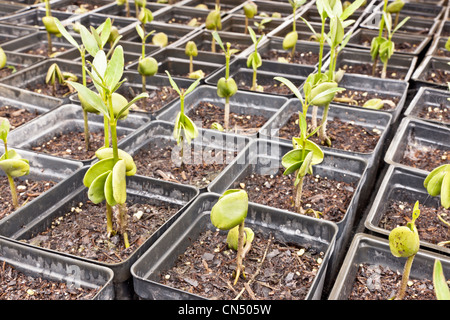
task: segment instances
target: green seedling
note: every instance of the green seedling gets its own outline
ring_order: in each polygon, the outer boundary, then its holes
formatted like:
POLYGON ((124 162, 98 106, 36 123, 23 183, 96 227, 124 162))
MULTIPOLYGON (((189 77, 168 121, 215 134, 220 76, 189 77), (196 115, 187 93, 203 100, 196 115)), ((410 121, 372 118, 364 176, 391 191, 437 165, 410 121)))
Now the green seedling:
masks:
POLYGON ((248 196, 245 190, 231 189, 224 192, 211 210, 210 218, 213 225, 220 230, 228 231, 227 238, 227 243, 229 247, 237 251, 236 266, 234 273, 234 284, 236 284, 241 273, 245 277, 243 261, 247 252, 250 250, 252 242, 254 238, 254 232, 249 228, 245 226, 245 220, 248 210, 248 196))
POLYGON ((163 32, 157 32, 152 38, 152 44, 153 44, 162 48, 166 47, 168 44, 168 36, 163 32))
POLYGON ((405 297, 407 283, 409 279, 410 272, 414 258, 420 247, 420 239, 415 223, 416 219, 420 216, 419 202, 417 201, 414 206, 411 221, 406 224, 406 226, 400 226, 393 229, 389 235, 389 244, 391 252, 395 257, 402 257, 407 259, 403 272, 402 279, 398 294, 395 298, 397 300, 401 300, 405 297))
POLYGON ((97 52, 92 63, 92 71, 86 69, 90 76, 98 93, 81 84, 74 82, 69 82, 83 98, 85 103, 95 109, 104 116, 108 125, 104 130, 105 138, 105 146, 96 151, 96 155, 99 160, 88 169, 84 177, 83 182, 88 189, 88 197, 95 204, 106 201, 107 235, 114 235, 112 207, 117 206, 119 231, 123 237, 124 244, 127 249, 130 245, 127 232, 126 201, 126 176, 135 175, 136 167, 130 155, 118 149, 117 128, 118 120, 124 118, 131 107, 137 100, 148 97, 148 93, 142 93, 130 101, 125 103, 118 108, 114 106, 113 96, 126 79, 121 80, 124 69, 124 56, 123 49, 121 45, 115 48, 109 62, 105 53, 102 49, 97 52), (111 148, 107 137, 109 131, 111 135, 111 148))
POLYGON ((198 55, 198 50, 196 45, 194 41, 188 41, 185 47, 185 52, 186 56, 188 56, 190 61, 189 66, 189 78, 194 79, 201 79, 205 77, 205 73, 201 70, 196 70, 194 73, 193 58, 198 55))
POLYGON ((272 18, 264 18, 258 23, 256 20, 254 23, 255 27, 256 27, 259 34, 264 34, 265 24, 270 23, 272 20, 272 18))
POLYGON ((53 49, 52 40, 51 36, 54 35, 58 37, 62 36, 61 35, 55 23, 55 18, 52 16, 51 11, 50 0, 45 0, 45 15, 42 19, 42 21, 45 27, 47 32, 48 52, 48 56, 51 57, 52 55, 53 49))
POLYGON ((185 140, 189 145, 192 140, 198 136, 198 130, 194 122, 185 114, 184 109, 184 102, 186 95, 193 91, 197 86, 201 79, 197 79, 194 83, 191 84, 187 90, 180 89, 176 83, 172 78, 169 72, 166 69, 166 74, 168 75, 170 83, 174 90, 179 94, 180 100, 180 111, 176 117, 173 135, 177 143, 180 148, 180 152, 181 166, 184 166, 183 158, 184 152, 184 146, 185 140))
POLYGON ((30 170, 29 161, 21 157, 16 151, 12 149, 8 149, 7 139, 10 129, 10 124, 7 118, 0 118, 0 138, 3 142, 4 146, 4 154, 0 158, 0 167, 5 173, 7 177, 9 183, 12 199, 14 209, 19 208, 19 205, 17 193, 14 181, 14 178, 23 176, 28 175, 30 170))
POLYGON ((52 85, 53 95, 57 94, 56 93, 56 90, 57 84, 64 85, 68 86, 70 92, 68 93, 72 93, 73 89, 67 82, 66 80, 77 81, 78 77, 72 73, 66 72, 61 72, 60 68, 59 67, 56 63, 53 63, 48 69, 45 81, 48 84, 52 85))
POLYGON ((130 17, 131 15, 130 11, 129 0, 116 0, 116 4, 119 6, 125 5, 123 6, 125 6, 126 16, 126 17, 130 17))
POLYGON ((225 103, 224 120, 225 130, 228 131, 229 127, 230 98, 235 95, 238 90, 236 83, 233 78, 229 76, 229 64, 231 56, 234 52, 231 48, 231 45, 228 41, 226 51, 222 41, 218 33, 214 31, 213 36, 219 45, 225 53, 226 66, 225 71, 225 77, 220 78, 217 84, 217 92, 218 96, 225 99, 225 103))
MULTIPOLYGON (((206 29, 214 31, 220 30, 222 29, 221 16, 220 7, 216 6, 215 10, 211 11, 208 15, 206 19, 205 24, 206 29)), ((215 40, 213 36, 211 44, 211 52, 215 53, 216 51, 215 40)))
POLYGON ((143 1, 135 1, 136 10, 136 14, 139 21, 141 22, 142 28, 145 32, 145 24, 150 23, 154 20, 151 10, 146 7, 146 0, 141 0, 143 1))
POLYGON ((439 259, 435 259, 433 270, 433 283, 436 296, 437 300, 450 300, 450 290, 445 277, 444 274, 441 261, 439 259))
POLYGON ((406 3, 402 0, 396 0, 387 5, 386 10, 386 12, 392 15, 393 14, 395 14, 395 19, 394 23, 392 27, 394 28, 398 25, 400 13, 403 8, 405 4, 406 3))
POLYGON ((146 92, 146 76, 154 76, 158 71, 158 63, 155 58, 151 57, 146 57, 145 47, 147 38, 155 32, 154 30, 146 35, 144 29, 140 25, 136 25, 136 30, 138 34, 141 39, 141 55, 139 58, 138 67, 138 71, 142 78, 142 92, 146 92))
POLYGON ((0 69, 4 68, 6 66, 7 62, 7 57, 3 49, 3 48, 0 47, 0 69))
POLYGON ((295 54, 296 44, 298 40, 298 34, 296 30, 296 11, 307 1, 305 0, 289 0, 290 5, 292 6, 293 12, 293 18, 292 31, 291 31, 287 34, 283 40, 283 44, 282 45, 284 50, 292 49, 291 50, 291 59, 293 59, 295 54))
POLYGON ((262 87, 257 85, 257 69, 262 66, 262 59, 260 55, 257 50, 258 45, 261 40, 262 40, 263 36, 261 36, 257 38, 255 33, 251 27, 247 27, 252 40, 254 47, 254 52, 249 55, 247 59, 247 67, 253 69, 253 73, 251 90, 256 91, 263 91, 262 87))
POLYGON ((247 32, 249 25, 249 19, 252 19, 257 13, 257 6, 254 2, 250 1, 248 1, 244 4, 243 8, 245 17, 245 23, 244 34, 247 34, 247 32))

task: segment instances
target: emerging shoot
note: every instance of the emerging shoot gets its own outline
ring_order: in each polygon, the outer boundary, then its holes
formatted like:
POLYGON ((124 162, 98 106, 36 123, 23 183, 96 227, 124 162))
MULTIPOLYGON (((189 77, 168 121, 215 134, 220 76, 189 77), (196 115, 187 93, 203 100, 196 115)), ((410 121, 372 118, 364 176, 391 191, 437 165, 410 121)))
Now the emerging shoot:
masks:
POLYGON ((254 2, 250 1, 248 1, 244 4, 243 8, 245 17, 245 23, 244 34, 247 34, 247 31, 249 27, 249 19, 252 19, 257 13, 257 6, 254 2))
MULTIPOLYGON (((215 10, 211 11, 208 15, 205 22, 205 26, 207 30, 217 31, 222 29, 221 16, 220 7, 216 6, 215 10)), ((215 53, 216 51, 215 40, 216 39, 212 38, 211 47, 211 52, 215 53)))
POLYGON ((260 41, 261 41, 263 37, 261 36, 257 39, 256 35, 252 28, 248 27, 249 32, 254 45, 254 52, 249 55, 247 59, 247 67, 253 69, 253 74, 251 90, 256 91, 263 91, 263 90, 262 86, 258 86, 257 83, 257 69, 262 66, 262 59, 260 55, 257 50, 258 45, 260 41))
POLYGON ((142 78, 142 92, 146 92, 146 76, 154 76, 158 71, 158 62, 152 57, 146 57, 145 48, 147 38, 155 32, 152 31, 146 35, 144 29, 140 25, 136 25, 136 30, 141 39, 142 46, 141 55, 139 58, 138 67, 138 71, 142 78))

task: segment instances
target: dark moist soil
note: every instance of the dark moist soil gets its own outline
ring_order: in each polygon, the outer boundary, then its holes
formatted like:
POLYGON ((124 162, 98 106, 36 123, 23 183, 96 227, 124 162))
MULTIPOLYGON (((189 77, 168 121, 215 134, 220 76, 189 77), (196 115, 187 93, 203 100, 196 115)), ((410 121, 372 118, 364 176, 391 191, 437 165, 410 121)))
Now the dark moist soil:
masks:
POLYGON ((226 234, 213 231, 207 231, 202 234, 192 244, 177 260, 174 267, 161 273, 160 282, 168 286, 182 290, 214 300, 231 300, 236 298, 248 300, 304 300, 316 275, 324 254, 312 248, 301 248, 294 244, 286 243, 273 239, 272 235, 262 235, 256 232, 252 247, 244 259, 246 279, 240 277, 237 283, 233 286, 234 280, 232 274, 235 269, 235 251, 227 248, 226 241, 226 234))
MULTIPOLYGON (((450 224, 450 210, 441 207, 437 208, 432 206, 426 205, 426 203, 419 203, 420 215, 416 221, 416 225, 421 240, 436 245, 441 242, 450 240, 450 228, 438 219, 438 214, 446 221, 450 224)), ((406 223, 410 221, 412 214, 412 210, 414 206, 413 202, 390 199, 387 204, 386 209, 381 218, 378 226, 386 230, 390 231, 398 226, 406 225, 406 223)), ((405 190, 399 191, 400 195, 405 193, 405 190)), ((399 197, 405 199, 408 196, 404 195, 399 197)))
POLYGON ((93 298, 98 291, 98 289, 87 288, 68 286, 67 283, 63 282, 47 280, 40 277, 27 275, 17 270, 11 265, 4 262, 0 266, 0 300, 89 300, 93 298))
MULTIPOLYGON (((334 222, 338 222, 342 220, 347 210, 353 196, 356 186, 355 184, 331 179, 317 175, 306 175, 303 183, 302 200, 302 206, 304 210, 311 209, 321 212, 320 218, 334 222)), ((294 203, 294 175, 284 176, 282 167, 276 175, 267 175, 253 174, 249 175, 235 183, 234 188, 240 188, 246 190, 250 201, 280 209, 287 210, 295 212, 294 203)), ((311 212, 310 216, 315 216, 311 212)))
MULTIPOLYGON (((202 127, 209 130, 214 122, 220 123, 224 127, 224 109, 209 102, 200 102, 197 106, 189 111, 187 115, 193 122, 202 122, 202 127)), ((230 111, 229 130, 228 131, 246 135, 256 134, 259 129, 269 120, 266 117, 258 115, 254 115, 238 114, 230 111)))
POLYGON ((424 80, 439 84, 444 84, 446 87, 448 82, 450 82, 450 74, 447 70, 435 69, 431 69, 424 74, 423 77, 424 80))
POLYGON ((59 11, 73 13, 85 13, 98 8, 103 5, 97 5, 90 3, 86 1, 72 1, 63 6, 59 7, 55 7, 55 9, 53 10, 59 11))
POLYGON ((66 214, 53 220, 49 228, 32 238, 23 241, 33 245, 105 263, 120 263, 125 260, 140 246, 159 228, 177 212, 180 208, 167 205, 157 205, 138 203, 133 204, 132 201, 128 201, 128 225, 127 229, 130 245, 130 247, 125 249, 122 237, 118 234, 108 237, 106 230, 106 215, 105 203, 96 205, 88 201, 85 203, 80 203, 68 210, 66 214), (138 219, 135 214, 139 215, 142 212, 142 216, 138 219))
POLYGON ((416 168, 425 170, 430 172, 437 167, 448 162, 449 156, 449 150, 441 149, 434 146, 427 146, 423 145, 416 141, 413 134, 408 138, 408 142, 402 158, 400 159, 400 163, 416 168))
MULTIPOLYGON (((384 266, 378 265, 360 264, 350 295, 349 294, 348 300, 389 300, 398 294, 398 292, 402 278, 402 270, 396 271, 384 266)), ((404 300, 436 300, 432 279, 415 279, 410 276, 404 300)))
POLYGON ((24 68, 24 66, 20 65, 15 65, 17 66, 13 66, 9 67, 7 66, 1 69, 0 70, 0 79, 8 76, 24 68))
POLYGON ((6 105, 1 107, 0 108, 0 117, 6 118, 9 120, 11 127, 10 129, 11 131, 24 124, 30 121, 40 115, 36 112, 31 112, 25 109, 19 109, 15 107, 11 107, 6 105))
MULTIPOLYGON (((373 67, 371 63, 362 63, 360 64, 356 63, 351 65, 344 65, 339 67, 344 70, 348 73, 372 76, 372 69, 373 67)), ((406 73, 402 72, 393 68, 390 68, 388 63, 386 75, 387 80, 388 79, 404 80, 406 76, 406 73)), ((383 67, 380 65, 378 65, 375 73, 375 77, 381 78, 382 71, 383 67)))
POLYGON ((278 62, 279 58, 284 58, 289 63, 305 65, 314 65, 318 63, 319 59, 319 54, 311 52, 312 51, 306 52, 296 50, 293 57, 291 57, 291 50, 284 51, 276 50, 272 49, 261 54, 263 60, 269 60, 278 62))
MULTIPOLYGON (((104 136, 102 131, 98 132, 90 132, 90 150, 86 152, 84 132, 78 131, 71 131, 64 134, 59 133, 49 140, 37 146, 32 146, 31 150, 38 152, 46 153, 51 155, 68 159, 83 160, 87 160, 92 159, 95 155, 95 151, 104 146, 104 136)), ((119 141, 124 136, 118 136, 119 141)))
MULTIPOLYGON (((25 53, 33 55, 37 55, 47 57, 49 56, 48 51, 48 46, 47 42, 45 42, 40 44, 40 47, 27 50, 24 51, 25 53)), ((61 46, 61 47, 56 44, 53 44, 52 51, 52 57, 56 57, 58 55, 67 51, 67 47, 61 46)))
POLYGON ((419 111, 418 116, 423 119, 432 120, 437 121, 443 123, 450 123, 450 108, 448 107, 444 104, 440 104, 439 106, 425 106, 419 111))
MULTIPOLYGON (((179 97, 178 93, 170 86, 163 86, 153 90, 148 90, 149 97, 142 99, 138 100, 135 104, 136 104, 137 108, 132 107, 131 110, 143 112, 155 112, 160 110, 161 108, 179 97)), ((125 97, 129 100, 137 95, 134 91, 130 91, 128 96, 125 97)))
POLYGON ((65 97, 71 94, 72 94, 69 87, 65 85, 62 85, 58 83, 56 84, 55 88, 50 84, 45 83, 45 79, 41 82, 39 82, 26 85, 26 89, 33 92, 46 95, 49 96, 61 98, 65 97))
POLYGON ((169 19, 165 20, 165 23, 171 24, 175 24, 188 25, 188 24, 192 19, 196 19, 197 21, 196 25, 197 27, 204 23, 206 19, 206 17, 182 17, 174 16, 176 17, 172 17, 169 19))
POLYGON ((160 143, 151 141, 146 147, 139 150, 133 157, 137 167, 137 174, 158 179, 191 185, 200 188, 204 188, 216 178, 225 167, 237 154, 230 151, 224 153, 220 150, 203 151, 187 146, 184 152, 184 163, 181 167, 179 151, 175 141, 165 142, 162 147, 160 143), (210 161, 206 161, 204 152, 208 152, 212 155, 210 161))
MULTIPOLYGON (((52 187, 56 184, 56 182, 43 180, 36 181, 29 179, 22 180, 14 179, 15 184, 18 197, 19 205, 22 206, 28 203, 52 187)), ((6 177, 0 177, 0 220, 7 216, 15 211, 12 202, 11 192, 8 181, 6 177)))
MULTIPOLYGON (((257 72, 257 77, 256 83, 263 88, 262 92, 280 95, 292 95, 292 91, 285 85, 273 79, 276 75, 272 77, 266 78, 267 77, 261 78, 257 72)), ((240 90, 246 90, 251 91, 252 81, 252 76, 248 77, 238 72, 234 77, 237 85, 240 90)), ((299 82, 299 80, 292 79, 293 84, 298 87, 302 84, 299 82)), ((253 92, 258 92, 257 90, 253 92)))
MULTIPOLYGON (((395 43, 395 51, 397 52, 401 52, 410 53, 415 51, 418 45, 416 44, 412 44, 406 41, 402 41, 404 42, 399 42, 395 43)), ((363 37, 360 42, 360 44, 368 48, 372 47, 371 46, 372 38, 364 37, 363 37)))
MULTIPOLYGON (((372 152, 375 148, 380 138, 381 131, 377 129, 370 130, 351 122, 345 122, 337 118, 327 120, 327 134, 331 140, 331 147, 335 149, 344 150, 353 152, 368 153, 372 152), (354 141, 358 141, 358 143, 354 143, 354 141)), ((298 119, 298 114, 293 114, 285 125, 279 130, 279 137, 283 139, 291 140, 293 136, 298 136, 299 132, 298 119)), ((313 135, 310 139, 320 145, 320 140, 317 135, 313 135)), ((318 119, 318 125, 320 125, 320 119, 318 119)))
MULTIPOLYGON (((203 41, 198 47, 198 51, 209 52, 213 52, 212 50, 211 41, 203 41)), ((240 51, 241 52, 248 48, 248 45, 241 44, 237 43, 232 43, 230 49, 231 50, 235 49, 240 51)), ((223 53, 223 51, 217 43, 216 44, 216 53, 223 53)))
POLYGON ((450 57, 450 51, 449 51, 444 48, 440 48, 436 51, 436 55, 442 57, 450 57))
POLYGON ((391 96, 387 96, 384 94, 380 94, 377 92, 372 92, 353 90, 347 90, 340 92, 336 93, 333 102, 336 103, 346 104, 346 105, 362 107, 368 101, 372 99, 381 99, 387 101, 383 105, 382 110, 390 110, 395 109, 400 99, 399 97, 391 96))

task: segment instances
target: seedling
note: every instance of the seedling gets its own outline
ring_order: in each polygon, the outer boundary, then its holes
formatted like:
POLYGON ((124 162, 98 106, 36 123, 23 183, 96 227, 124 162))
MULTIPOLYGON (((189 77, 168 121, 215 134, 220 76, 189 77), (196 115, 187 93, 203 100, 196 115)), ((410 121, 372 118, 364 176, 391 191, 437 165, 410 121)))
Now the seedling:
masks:
MULTIPOLYGON (((206 19, 205 24, 206 29, 214 31, 220 30, 222 29, 221 16, 220 9, 217 5, 215 9, 216 10, 211 11, 208 15, 206 19)), ((213 36, 211 44, 211 52, 215 53, 216 51, 215 40, 213 36)))
POLYGON ((212 224, 218 229, 228 231, 227 238, 227 243, 229 247, 237 251, 236 266, 234 273, 235 278, 234 285, 236 284, 242 271, 243 276, 245 277, 243 261, 247 252, 250 250, 252 242, 254 238, 254 232, 249 228, 245 226, 245 220, 248 210, 248 196, 246 191, 238 189, 231 189, 224 192, 212 209, 210 216, 212 224))
POLYGON ((439 259, 435 259, 435 261, 433 269, 433 283, 436 296, 437 300, 450 300, 450 290, 443 272, 442 264, 440 260, 439 259))
POLYGON ((227 132, 229 128, 230 98, 239 90, 233 78, 229 76, 229 64, 231 56, 235 50, 230 50, 231 45, 228 41, 226 50, 220 37, 218 33, 214 31, 213 36, 219 45, 225 53, 226 64, 225 73, 225 77, 220 78, 217 84, 217 92, 218 96, 225 99, 225 104, 224 121, 225 129, 227 132))
POLYGON ((165 33, 161 32, 157 32, 152 38, 152 44, 153 44, 162 48, 167 46, 168 44, 168 37, 165 33))
POLYGON ((2 69, 6 67, 12 70, 12 73, 15 73, 17 71, 15 67, 12 65, 7 65, 7 57, 3 49, 0 46, 0 69, 2 69))
POLYGON ((198 136, 198 130, 195 124, 184 112, 184 104, 185 96, 194 90, 199 83, 201 79, 197 79, 194 83, 191 84, 187 90, 181 90, 176 83, 172 78, 169 72, 166 69, 166 74, 168 75, 171 85, 175 91, 179 94, 180 100, 180 111, 176 117, 173 135, 180 149, 181 168, 184 166, 183 158, 184 152, 184 141, 190 144, 192 140, 198 136))
POLYGON ((46 14, 42 19, 42 21, 47 31, 48 53, 49 58, 52 55, 53 49, 51 34, 58 36, 59 38, 61 35, 55 23, 55 18, 51 15, 51 11, 50 0, 45 0, 45 10, 46 14))
POLYGON ((247 34, 247 31, 249 27, 249 19, 252 19, 257 13, 257 6, 254 2, 250 1, 248 1, 244 4, 243 8, 245 17, 245 25, 244 34, 247 34))
POLYGON ((153 21, 153 15, 150 9, 146 8, 146 0, 141 0, 143 1, 135 1, 136 10, 136 14, 138 19, 141 23, 142 24, 142 28, 145 32, 145 24, 150 23, 153 21), (141 8, 139 11, 139 7, 141 8))
POLYGON ((11 149, 8 150, 7 140, 7 136, 10 130, 10 124, 7 118, 0 118, 0 138, 4 144, 4 154, 0 158, 0 167, 5 173, 9 182, 13 205, 14 209, 19 208, 19 205, 17 193, 14 181, 14 178, 23 176, 28 175, 30 170, 29 161, 22 158, 15 150, 11 149))
POLYGON ((121 6, 124 5, 125 5, 126 17, 130 17, 131 13, 130 15, 130 10, 129 1, 127 0, 116 0, 117 5, 121 6))
POLYGON ((386 12, 392 15, 393 14, 395 14, 395 19, 394 23, 392 27, 394 28, 398 25, 400 13, 403 8, 405 4, 406 3, 402 0, 396 0, 387 5, 386 12))
POLYGON ((56 90, 57 84, 63 85, 67 85, 69 89, 70 93, 72 93, 73 89, 66 81, 66 80, 77 81, 78 77, 75 75, 71 73, 67 72, 61 72, 60 68, 59 67, 56 63, 53 63, 48 69, 45 82, 48 84, 52 85, 53 95, 56 95, 56 90))
POLYGON ((74 82, 69 82, 79 93, 84 98, 85 102, 102 114, 109 124, 104 133, 111 132, 112 147, 109 146, 109 139, 105 141, 105 146, 97 150, 96 155, 99 160, 88 169, 84 177, 83 182, 88 189, 88 197, 95 205, 106 200, 107 231, 108 235, 114 234, 113 223, 112 207, 117 206, 119 231, 123 237, 124 244, 126 248, 130 246, 127 233, 126 202, 127 195, 126 190, 126 177, 136 174, 136 166, 131 156, 118 148, 117 129, 118 120, 124 118, 135 101, 149 96, 147 93, 142 93, 129 102, 117 99, 115 93, 126 79, 121 80, 124 69, 124 59, 123 48, 119 44, 108 62, 105 52, 101 49, 97 52, 92 63, 92 71, 86 70, 92 79, 98 94, 81 84, 74 82))
POLYGON ((293 18, 292 31, 287 34, 283 40, 283 44, 282 45, 284 50, 292 49, 291 50, 291 58, 294 58, 295 52, 296 44, 298 40, 298 35, 296 31, 296 12, 300 6, 301 6, 307 1, 305 0, 289 0, 289 2, 293 9, 293 18))
POLYGON ((193 58, 197 56, 198 54, 198 50, 196 45, 194 41, 188 41, 185 47, 185 52, 186 56, 188 56, 190 61, 189 66, 189 78, 194 79, 201 79, 205 77, 205 73, 201 70, 196 70, 194 73, 193 64, 193 58))
POLYGON ((263 18, 259 23, 256 21, 255 20, 254 24, 257 28, 259 34, 264 34, 265 24, 270 23, 272 20, 272 18, 263 18))
POLYGON ((253 74, 251 90, 256 91, 263 91, 262 87, 257 85, 257 69, 262 66, 262 59, 260 55, 257 50, 258 45, 260 41, 261 41, 263 37, 261 36, 257 39, 256 35, 252 28, 248 26, 248 30, 250 34, 252 41, 254 45, 254 52, 250 54, 248 58, 247 59, 247 67, 253 69, 253 74))
POLYGON ((407 258, 402 277, 402 279, 399 291, 396 297, 393 297, 397 300, 402 300, 405 296, 407 284, 409 279, 410 272, 414 258, 420 247, 420 241, 417 229, 415 225, 415 220, 420 216, 419 202, 417 201, 414 206, 411 221, 406 224, 406 226, 400 226, 393 229, 389 235, 389 244, 391 252, 395 257, 402 257, 407 258))
POLYGON ((158 63, 155 58, 151 57, 146 57, 145 48, 147 38, 155 32, 154 30, 146 35, 144 29, 140 25, 136 25, 136 30, 141 39, 142 44, 141 48, 141 55, 139 59, 138 67, 138 71, 141 75, 142 79, 142 92, 146 92, 146 76, 154 76, 158 71, 158 63))

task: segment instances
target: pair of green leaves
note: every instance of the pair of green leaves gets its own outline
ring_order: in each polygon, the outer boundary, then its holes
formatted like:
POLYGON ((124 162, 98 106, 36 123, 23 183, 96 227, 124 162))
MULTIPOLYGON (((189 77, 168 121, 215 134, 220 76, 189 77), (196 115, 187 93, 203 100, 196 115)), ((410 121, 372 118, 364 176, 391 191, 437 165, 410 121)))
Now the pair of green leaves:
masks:
POLYGON ((428 175, 424 181, 424 186, 429 194, 434 197, 440 195, 441 203, 442 206, 447 209, 450 208, 450 164, 446 164, 438 167, 432 170, 428 175))
POLYGON ((390 232, 389 237, 389 244, 391 252, 395 257, 410 257, 414 255, 418 252, 420 245, 420 241, 417 229, 415 225, 415 220, 419 217, 420 213, 419 207, 419 203, 417 200, 413 208, 412 219, 406 226, 400 226, 395 228, 390 232))
POLYGON ((262 59, 260 55, 257 50, 258 45, 260 41, 261 41, 263 37, 261 36, 257 39, 256 35, 254 31, 251 27, 248 27, 248 30, 254 45, 254 52, 249 55, 247 59, 247 67, 251 68, 256 71, 262 64, 262 59))
POLYGON ((99 160, 88 169, 83 180, 84 185, 89 188, 88 191, 88 197, 93 203, 97 204, 105 200, 106 200, 109 205, 113 206, 117 204, 122 204, 126 202, 126 176, 130 176, 136 174, 136 166, 131 156, 123 150, 118 149, 119 160, 115 162, 112 148, 102 148, 96 151, 96 155, 99 160))
MULTIPOLYGON (((18 177, 28 175, 30 168, 28 159, 23 159, 16 151, 11 149, 4 153, 0 158, 0 168, 7 174, 12 177, 18 177)), ((9 121, 5 118, 0 118, 0 139, 3 140, 6 150, 7 141, 7 137, 9 133, 10 129, 10 125, 9 121)))
POLYGON ((444 274, 441 261, 438 259, 436 259, 434 264, 433 271, 433 283, 437 300, 450 300, 450 290, 445 277, 444 274))
POLYGON ((232 51, 230 42, 227 43, 227 48, 225 49, 224 45, 217 31, 213 32, 213 37, 225 53, 226 62, 226 66, 225 77, 221 77, 217 83, 217 93, 219 97, 224 98, 228 98, 234 95, 238 90, 235 80, 229 76, 229 62, 231 55, 237 52, 239 50, 233 49, 232 51))

